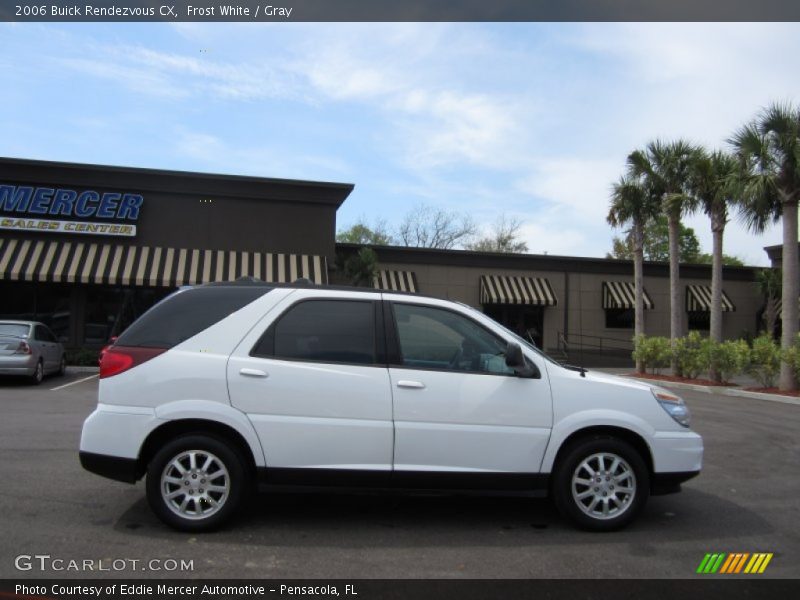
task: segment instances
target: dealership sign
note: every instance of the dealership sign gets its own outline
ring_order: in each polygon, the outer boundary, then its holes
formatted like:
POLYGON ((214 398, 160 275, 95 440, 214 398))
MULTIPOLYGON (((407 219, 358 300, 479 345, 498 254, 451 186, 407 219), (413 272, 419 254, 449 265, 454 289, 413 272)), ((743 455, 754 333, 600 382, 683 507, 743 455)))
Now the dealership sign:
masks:
POLYGON ((140 194, 109 192, 102 193, 92 190, 77 191, 70 189, 9 185, 0 183, 0 229, 43 232, 103 235, 132 237, 136 235, 136 225, 143 202, 143 198, 140 194))

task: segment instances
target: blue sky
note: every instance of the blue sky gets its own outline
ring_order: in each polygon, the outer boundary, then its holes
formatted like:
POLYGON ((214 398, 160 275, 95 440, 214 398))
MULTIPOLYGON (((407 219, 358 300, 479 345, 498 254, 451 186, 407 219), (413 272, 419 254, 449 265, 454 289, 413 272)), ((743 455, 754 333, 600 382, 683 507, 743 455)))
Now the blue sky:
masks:
MULTIPOLYGON (((605 223, 610 183, 623 171, 626 154, 655 137, 683 137, 719 148, 732 131, 771 100, 800 100, 800 24, 199 24, 177 24, 0 24, 0 71, 4 85, 0 100, 0 156, 348 182, 357 186, 337 215, 340 227, 362 218, 397 224, 411 207, 421 202, 468 212, 486 228, 503 212, 521 220, 530 252, 600 257, 608 251, 613 233, 605 223)), ((733 220, 726 234, 726 251, 754 264, 767 264, 763 246, 781 242, 777 227, 758 237, 748 233, 733 220)), ((686 220, 695 228, 705 249, 711 248, 708 220, 699 214, 686 220)))

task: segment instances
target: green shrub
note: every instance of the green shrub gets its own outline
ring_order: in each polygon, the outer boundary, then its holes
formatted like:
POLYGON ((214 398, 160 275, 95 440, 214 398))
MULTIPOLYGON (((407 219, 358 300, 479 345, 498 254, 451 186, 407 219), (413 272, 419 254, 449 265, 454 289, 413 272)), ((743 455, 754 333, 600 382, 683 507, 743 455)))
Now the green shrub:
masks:
POLYGON ((761 386, 767 388, 774 387, 776 378, 780 370, 781 358, 781 350, 769 334, 764 334, 754 339, 751 347, 749 353, 746 372, 759 382, 761 386))
POLYGON ((691 379, 695 379, 702 373, 706 372, 709 367, 709 358, 708 343, 698 331, 692 331, 685 337, 675 340, 673 351, 678 373, 683 376, 691 379))
POLYGON ((746 341, 742 339, 727 341, 720 343, 716 343, 709 339, 707 342, 707 350, 709 358, 709 369, 715 368, 720 377, 723 382, 727 382, 734 376, 743 372, 747 365, 749 356, 750 349, 746 341))
POLYGON ((793 345, 783 351, 782 356, 782 360, 788 364, 789 364, 793 371, 796 378, 800 379, 800 334, 798 334, 793 345))
POLYGON ((634 350, 632 356, 635 361, 642 360, 645 370, 650 369, 650 373, 659 374, 661 369, 669 366, 671 357, 671 349, 669 339, 664 337, 639 335, 634 338, 634 350))

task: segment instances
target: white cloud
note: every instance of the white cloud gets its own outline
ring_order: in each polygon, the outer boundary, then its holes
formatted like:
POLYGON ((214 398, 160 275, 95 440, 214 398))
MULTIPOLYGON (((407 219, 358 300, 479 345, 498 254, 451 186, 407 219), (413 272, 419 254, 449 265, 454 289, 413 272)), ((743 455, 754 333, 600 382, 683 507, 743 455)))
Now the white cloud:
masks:
POLYGON ((349 178, 352 170, 346 161, 339 158, 315 154, 288 156, 277 148, 266 145, 251 144, 243 145, 232 145, 215 135, 199 132, 178 129, 175 133, 174 151, 178 156, 192 159, 193 162, 203 164, 209 169, 256 176, 317 180, 349 178))
POLYGON ((536 162, 531 173, 518 181, 517 186, 521 191, 541 199, 562 209, 562 213, 571 220, 585 222, 604 223, 608 210, 610 185, 620 174, 620 165, 618 161, 596 158, 574 157, 541 159, 536 162))

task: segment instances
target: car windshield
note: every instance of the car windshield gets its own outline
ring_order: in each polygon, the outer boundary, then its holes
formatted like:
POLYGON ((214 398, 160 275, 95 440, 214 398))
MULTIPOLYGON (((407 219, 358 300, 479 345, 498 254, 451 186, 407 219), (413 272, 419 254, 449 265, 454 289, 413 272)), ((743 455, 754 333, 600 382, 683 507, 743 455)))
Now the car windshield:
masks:
POLYGON ((23 338, 28 337, 30 330, 30 326, 28 325, 16 323, 0 323, 0 336, 6 336, 23 338))

